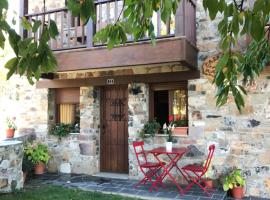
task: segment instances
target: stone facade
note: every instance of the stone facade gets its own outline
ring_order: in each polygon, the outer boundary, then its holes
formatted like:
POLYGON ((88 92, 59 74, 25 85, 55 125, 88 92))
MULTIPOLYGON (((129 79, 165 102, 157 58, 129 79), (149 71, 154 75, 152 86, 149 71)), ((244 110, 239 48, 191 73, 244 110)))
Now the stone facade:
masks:
POLYGON ((6 126, 5 121, 7 117, 16 117, 15 122, 18 128, 15 133, 15 137, 31 133, 35 134, 39 137, 44 139, 47 134, 48 130, 48 89, 36 90, 35 85, 30 85, 25 77, 14 76, 8 81, 4 80, 0 78, 0 110, 1 114, 0 119, 0 140, 5 137, 5 132, 6 126))
MULTIPOLYGON (((52 157, 48 165, 48 170, 51 172, 61 172, 68 173, 66 172, 76 173, 93 174, 99 172, 99 138, 100 130, 99 132, 100 116, 100 91, 92 87, 81 87, 80 90, 80 133, 71 134, 67 137, 59 140, 53 136, 48 136, 47 142, 48 142, 52 157)), ((51 105, 50 109, 54 109, 54 105, 51 105)), ((48 112, 52 114, 52 111, 48 112)))
POLYGON ((0 193, 5 193, 17 190, 22 188, 23 186, 23 176, 22 167, 23 151, 23 147, 22 142, 16 141, 3 141, 1 142, 0 143, 0 193))
MULTIPOLYGON (((216 144, 216 150, 213 161, 214 178, 218 178, 233 167, 242 168, 247 179, 247 196, 252 195, 270 198, 270 160, 269 156, 270 150, 270 81, 270 71, 268 66, 254 85, 248 88, 249 93, 246 99, 246 106, 241 115, 231 99, 225 106, 218 109, 215 105, 215 93, 216 89, 209 78, 203 75, 200 79, 188 81, 188 95, 189 135, 185 137, 176 137, 176 146, 188 146, 193 145, 200 153, 192 153, 181 159, 180 166, 182 165, 201 162, 204 158, 200 152, 206 154, 209 144, 216 144)), ((55 121, 54 111, 55 107, 53 90, 42 89, 36 90, 34 86, 30 86, 25 79, 15 78, 8 82, 1 81, 0 87, 1 113, 10 113, 17 118, 19 129, 18 134, 33 132, 48 143, 52 157, 48 165, 48 170, 54 172, 59 171, 64 172, 92 174, 99 172, 100 137, 100 90, 91 86, 80 88, 80 133, 71 135, 61 141, 47 134, 49 128, 55 121), (9 112, 6 107, 14 107, 13 111, 9 112)), ((143 125, 149 118, 149 85, 142 83, 137 83, 142 91, 136 95, 129 92, 128 99, 129 164, 129 178, 134 179, 141 177, 133 151, 132 141, 139 140, 139 132, 143 125)), ((219 36, 217 30, 217 21, 211 22, 205 13, 201 1, 197 1, 197 45, 199 49, 198 63, 200 69, 204 60, 208 57, 219 53, 219 36)), ((118 69, 94 70, 59 74, 59 79, 74 78, 86 78, 110 75, 125 75, 147 73, 157 73, 187 70, 181 66, 172 65, 170 66, 152 66, 147 69, 143 66, 129 67, 118 69)), ((156 136, 145 141, 147 149, 164 145, 166 140, 165 136, 156 136)), ((6 182, 0 180, 0 186, 6 182)), ((129 84, 129 91, 133 85, 129 84)))

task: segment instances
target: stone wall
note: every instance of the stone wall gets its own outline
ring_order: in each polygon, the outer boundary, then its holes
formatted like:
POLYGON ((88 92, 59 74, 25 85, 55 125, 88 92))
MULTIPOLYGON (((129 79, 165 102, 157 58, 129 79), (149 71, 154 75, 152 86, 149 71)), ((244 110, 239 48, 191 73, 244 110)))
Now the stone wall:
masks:
MULTIPOLYGON (((76 134, 71 134, 67 137, 63 138, 59 141, 56 137, 47 135, 47 140, 52 157, 48 165, 48 170, 51 172, 77 173, 92 174, 99 172, 99 138, 100 130, 99 132, 100 116, 100 91, 95 89, 92 87, 80 87, 80 133, 76 134)), ((54 105, 52 103, 50 109, 54 109, 54 105)))
MULTIPOLYGON (((236 167, 244 170, 244 173, 247 179, 247 195, 266 197, 270 198, 270 175, 269 171, 270 165, 269 151, 270 147, 269 102, 270 92, 269 81, 269 66, 266 69, 256 82, 256 84, 250 87, 248 95, 245 99, 246 106, 241 115, 238 111, 232 99, 224 106, 220 108, 216 108, 215 103, 215 94, 216 88, 211 84, 212 80, 202 75, 201 79, 189 81, 189 121, 190 133, 189 138, 194 138, 193 142, 202 152, 210 144, 214 143, 217 147, 213 162, 216 173, 215 174, 216 178, 225 173, 230 167, 236 167)), ((217 31, 217 21, 211 22, 203 10, 202 1, 197 1, 197 44, 200 51, 199 56, 199 67, 201 67, 203 61, 208 57, 219 52, 218 44, 219 38, 217 31)))
POLYGON ((130 90, 132 86, 130 83, 128 86, 128 92, 129 90, 128 99, 128 123, 129 145, 129 177, 137 179, 138 177, 138 173, 139 167, 138 169, 136 158, 133 149, 132 142, 136 140, 138 138, 139 132, 143 127, 144 123, 148 122, 149 116, 149 88, 147 84, 141 83, 139 83, 135 86, 140 87, 141 91, 139 94, 135 95, 130 90))
POLYGON ((23 176, 22 167, 23 151, 23 147, 22 142, 16 141, 3 141, 1 142, 0 143, 0 193, 5 193, 17 190, 22 188, 23 186, 23 176))
POLYGON ((1 114, 0 119, 0 140, 5 138, 5 133, 6 125, 5 121, 7 117, 15 117, 16 121, 15 122, 18 128, 15 134, 15 137, 23 135, 32 133, 37 135, 41 138, 45 138, 47 134, 48 128, 48 89, 36 89, 34 85, 29 84, 26 78, 17 76, 13 76, 9 81, 7 81, 0 79, 0 110, 1 114))

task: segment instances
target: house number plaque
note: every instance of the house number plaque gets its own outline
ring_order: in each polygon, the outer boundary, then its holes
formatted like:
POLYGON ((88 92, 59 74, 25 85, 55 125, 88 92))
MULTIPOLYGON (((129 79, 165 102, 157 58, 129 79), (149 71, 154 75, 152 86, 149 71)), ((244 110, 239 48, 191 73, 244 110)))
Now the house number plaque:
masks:
POLYGON ((114 79, 107 79, 106 83, 107 81, 107 85, 114 85, 114 79))

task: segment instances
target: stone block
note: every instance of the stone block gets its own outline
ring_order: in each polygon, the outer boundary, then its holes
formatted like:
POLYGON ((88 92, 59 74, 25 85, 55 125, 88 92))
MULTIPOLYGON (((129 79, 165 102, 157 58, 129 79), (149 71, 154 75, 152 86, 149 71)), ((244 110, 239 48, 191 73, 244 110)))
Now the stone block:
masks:
POLYGON ((95 153, 95 149, 96 149, 94 144, 93 143, 92 141, 92 145, 87 143, 81 143, 79 144, 80 152, 81 155, 86 155, 90 156, 91 155, 95 155, 96 151, 95 153))
POLYGON ((70 163, 62 163, 59 168, 59 172, 61 173, 65 173, 70 174, 71 172, 71 167, 70 163))
POLYGON ((8 185, 8 179, 6 178, 2 178, 4 179, 0 179, 0 189, 6 188, 8 185))

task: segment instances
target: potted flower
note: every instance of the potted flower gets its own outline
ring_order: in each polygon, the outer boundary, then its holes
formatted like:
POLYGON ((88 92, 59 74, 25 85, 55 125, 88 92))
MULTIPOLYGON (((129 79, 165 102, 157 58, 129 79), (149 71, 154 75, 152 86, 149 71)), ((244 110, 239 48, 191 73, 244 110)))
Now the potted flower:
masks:
POLYGON ((187 123, 186 119, 181 119, 181 116, 179 115, 169 115, 169 122, 174 124, 175 126, 173 133, 173 135, 187 135, 188 131, 187 123))
POLYGON ((15 131, 17 128, 16 124, 15 123, 15 118, 7 118, 6 121, 7 124, 6 135, 7 138, 13 138, 14 136, 15 131))
POLYGON ((175 128, 173 123, 171 123, 167 126, 166 122, 165 124, 164 122, 163 129, 164 133, 168 135, 168 136, 166 144, 166 150, 169 152, 173 151, 172 150, 172 146, 173 140, 172 133, 174 129, 175 128))
POLYGON ((47 145, 46 145, 39 142, 37 143, 27 144, 27 146, 25 148, 25 152, 28 158, 35 166, 35 174, 43 174, 45 170, 45 164, 47 164, 50 158, 47 145))
POLYGON ((154 137, 157 132, 158 132, 161 127, 159 123, 154 119, 155 120, 150 120, 146 123, 144 124, 143 128, 140 132, 140 137, 144 139, 150 137, 154 137))
POLYGON ((223 187, 224 191, 232 190, 231 191, 232 197, 238 199, 242 199, 244 196, 244 191, 245 179, 243 177, 240 169, 235 169, 237 170, 232 171, 229 175, 225 177, 225 182, 224 180, 223 187))
MULTIPOLYGON (((215 186, 212 185, 214 185, 213 183, 213 179, 212 179, 214 175, 214 171, 212 165, 210 165, 204 176, 203 181, 204 183, 206 188, 211 189, 215 186)), ((206 164, 205 162, 204 165, 206 164)))

